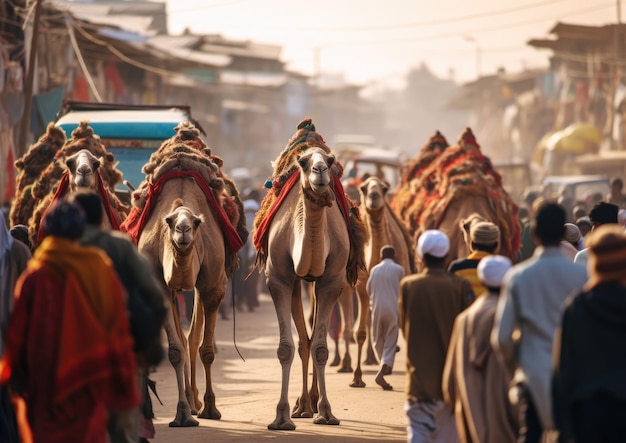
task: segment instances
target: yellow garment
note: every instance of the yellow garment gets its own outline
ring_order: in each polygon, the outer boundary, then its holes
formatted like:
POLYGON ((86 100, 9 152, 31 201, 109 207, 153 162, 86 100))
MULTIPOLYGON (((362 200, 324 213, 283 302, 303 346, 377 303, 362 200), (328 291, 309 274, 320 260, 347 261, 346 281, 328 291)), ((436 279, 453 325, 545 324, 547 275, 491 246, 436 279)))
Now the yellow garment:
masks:
POLYGON ((472 251, 466 259, 459 260, 454 263, 461 263, 460 269, 450 269, 454 274, 460 277, 464 278, 470 282, 473 291, 476 297, 487 291, 487 289, 478 278, 477 270, 478 264, 482 258, 483 258, 491 254, 483 251, 472 251), (462 263, 466 264, 464 267, 462 263))
POLYGON ((75 242, 52 236, 47 236, 36 250, 29 264, 29 268, 37 268, 44 264, 56 270, 61 274, 72 273, 80 284, 91 308, 103 327, 108 330, 115 322, 115 299, 110 295, 118 289, 107 273, 93 272, 102 267, 102 260, 112 268, 111 260, 99 248, 82 246, 75 242))

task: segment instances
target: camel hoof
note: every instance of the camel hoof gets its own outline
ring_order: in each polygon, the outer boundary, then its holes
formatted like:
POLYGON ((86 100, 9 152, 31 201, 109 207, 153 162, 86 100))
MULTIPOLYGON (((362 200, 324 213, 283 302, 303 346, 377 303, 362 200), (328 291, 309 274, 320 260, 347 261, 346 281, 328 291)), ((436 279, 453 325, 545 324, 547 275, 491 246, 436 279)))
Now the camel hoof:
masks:
POLYGON ((294 407, 292 411, 291 418, 313 418, 313 412, 311 406, 306 407, 302 401, 298 398, 294 407))
POLYGON ((362 363, 365 365, 378 365, 378 361, 374 358, 368 358, 362 363))
POLYGON ((206 407, 198 414, 198 418, 217 420, 221 420, 221 413, 215 408, 210 408, 206 407))
POLYGON ((194 427, 199 426, 199 422, 196 420, 190 417, 183 421, 184 422, 173 421, 169 423, 169 427, 194 427))
POLYGON ((339 425, 340 423, 339 419, 331 415, 331 416, 327 418, 321 415, 319 415, 313 420, 314 424, 325 425, 339 425))
POLYGON ((346 355, 341 363, 341 367, 336 371, 340 373, 353 372, 353 370, 351 366, 351 358, 347 355, 346 355))
POLYGON ((334 360, 328 365, 332 367, 339 366, 341 360, 339 355, 335 355, 335 356, 334 360))
POLYGON ((192 417, 189 410, 188 406, 183 402, 178 402, 177 409, 176 417, 173 421, 169 423, 169 427, 191 427, 198 426, 199 422, 192 417))
POLYGON ((268 425, 268 429, 271 430, 277 430, 292 431, 296 429, 296 427, 294 423, 290 420, 288 421, 282 422, 278 422, 276 421, 268 425))
POLYGON ((307 411, 294 411, 291 416, 291 418, 296 418, 294 419, 303 418, 312 418, 313 416, 313 412, 307 411))
POLYGON ((357 388, 362 388, 366 387, 366 384, 360 378, 359 380, 355 379, 354 379, 352 383, 351 382, 350 387, 357 388))

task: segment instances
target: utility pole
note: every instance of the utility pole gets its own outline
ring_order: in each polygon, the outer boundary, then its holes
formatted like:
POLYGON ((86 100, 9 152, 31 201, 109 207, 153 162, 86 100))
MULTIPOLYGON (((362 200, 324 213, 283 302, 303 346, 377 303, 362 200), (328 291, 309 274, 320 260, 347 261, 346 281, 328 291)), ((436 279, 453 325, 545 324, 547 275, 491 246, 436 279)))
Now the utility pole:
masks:
POLYGON ((624 118, 621 116, 616 116, 616 108, 620 103, 615 103, 615 99, 621 80, 621 41, 622 37, 621 26, 621 0, 617 0, 616 4, 617 22, 614 28, 613 36, 614 40, 613 45, 613 52, 612 77, 610 85, 610 100, 609 105, 608 124, 604 134, 608 134, 609 143, 609 147, 612 151, 616 149, 621 150, 623 146, 617 145, 623 140, 623 134, 617 134, 617 141, 614 136, 614 127, 616 118, 624 118))
POLYGON ((26 151, 26 143, 30 125, 31 103, 32 103, 34 79, 36 68, 36 62, 40 20, 42 0, 35 0, 35 6, 29 57, 27 68, 28 68, 25 89, 25 102, 18 141, 17 150, 17 155, 21 157, 26 151))

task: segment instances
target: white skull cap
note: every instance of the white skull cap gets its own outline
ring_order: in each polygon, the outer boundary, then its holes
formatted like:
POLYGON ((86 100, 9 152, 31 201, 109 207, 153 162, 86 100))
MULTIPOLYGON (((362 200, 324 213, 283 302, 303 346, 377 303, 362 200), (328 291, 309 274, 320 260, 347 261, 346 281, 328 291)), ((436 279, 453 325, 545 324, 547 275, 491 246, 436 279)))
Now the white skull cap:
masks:
POLYGON ((439 230, 426 230, 420 236, 417 243, 416 253, 421 259, 427 254, 440 258, 444 257, 448 254, 450 246, 449 240, 445 233, 439 230))

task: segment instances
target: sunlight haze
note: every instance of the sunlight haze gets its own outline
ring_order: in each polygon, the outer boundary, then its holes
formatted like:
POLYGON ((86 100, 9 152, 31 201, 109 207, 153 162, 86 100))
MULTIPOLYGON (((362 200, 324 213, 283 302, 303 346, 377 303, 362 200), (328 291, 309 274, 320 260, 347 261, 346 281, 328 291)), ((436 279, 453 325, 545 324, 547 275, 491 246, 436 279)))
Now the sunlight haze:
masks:
POLYGON ((544 38, 557 21, 595 26, 617 22, 617 2, 613 0, 514 0, 510 1, 476 0, 472 2, 449 0, 430 1, 416 0, 318 0, 306 4, 289 0, 190 0, 186 2, 167 0, 169 33, 177 36, 187 28, 198 34, 220 34, 226 38, 250 40, 261 43, 282 45, 282 59, 290 70, 312 75, 318 70, 324 76, 341 76, 350 84, 400 86, 406 73, 425 62, 437 76, 448 78, 452 75, 457 82, 472 81, 479 74, 493 74, 502 66, 509 72, 518 72, 524 69, 547 66, 549 53, 529 47, 526 43, 530 38, 544 38))

